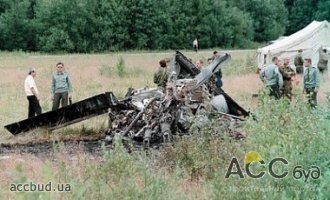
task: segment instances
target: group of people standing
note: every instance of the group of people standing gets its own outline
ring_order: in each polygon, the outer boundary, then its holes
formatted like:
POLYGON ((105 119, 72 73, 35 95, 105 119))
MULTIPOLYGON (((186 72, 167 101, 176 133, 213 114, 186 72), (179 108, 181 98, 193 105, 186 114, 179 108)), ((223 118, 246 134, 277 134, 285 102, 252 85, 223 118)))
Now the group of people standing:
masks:
MULTIPOLYGON (((59 108, 60 104, 63 106, 67 106, 72 94, 72 86, 71 81, 68 73, 64 69, 64 64, 60 62, 56 64, 56 72, 52 73, 51 92, 52 106, 52 110, 55 110, 59 108)), ((36 69, 30 69, 24 83, 25 91, 27 97, 28 103, 28 116, 29 118, 33 117, 42 113, 42 110, 40 104, 39 92, 36 84, 34 78, 36 77, 37 73, 36 69)))
POLYGON ((317 67, 313 66, 310 58, 306 58, 303 60, 296 57, 295 60, 296 67, 296 71, 289 66, 290 60, 289 58, 284 58, 283 62, 277 57, 273 57, 272 62, 264 67, 260 72, 259 77, 265 84, 266 88, 268 88, 270 92, 269 95, 275 97, 275 99, 279 99, 284 96, 290 100, 292 99, 293 80, 294 82, 297 78, 297 74, 303 74, 303 91, 307 96, 309 103, 312 108, 316 108, 317 104, 317 95, 320 85, 320 73, 317 67), (304 65, 305 69, 302 69, 304 65))
MULTIPOLYGON (((157 71, 154 75, 154 83, 159 87, 165 88, 170 75, 169 69, 169 65, 171 61, 169 58, 165 58, 159 61, 159 66, 160 66, 157 71)), ((220 88, 223 86, 222 78, 222 74, 221 67, 211 78, 210 82, 213 88, 213 86, 220 88)), ((196 68, 197 68, 201 71, 202 71, 204 67, 204 63, 203 59, 198 59, 195 64, 196 68)), ((221 55, 217 52, 219 51, 214 51, 212 57, 207 60, 210 65, 213 61, 215 59, 221 55)))

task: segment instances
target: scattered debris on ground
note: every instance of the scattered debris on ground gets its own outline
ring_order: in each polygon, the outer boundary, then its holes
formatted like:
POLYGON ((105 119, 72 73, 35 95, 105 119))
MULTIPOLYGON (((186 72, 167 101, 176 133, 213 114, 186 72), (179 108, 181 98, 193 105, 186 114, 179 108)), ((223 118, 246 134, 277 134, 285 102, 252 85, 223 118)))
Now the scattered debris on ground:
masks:
MULTIPOLYGON (((110 145, 116 135, 122 136, 124 141, 131 141, 138 146, 145 148, 156 147, 163 143, 171 142, 175 136, 190 135, 200 130, 205 124, 212 123, 216 124, 218 128, 214 133, 220 135, 227 134, 234 138, 243 138, 245 135, 242 129, 243 124, 245 120, 250 114, 237 103, 226 93, 221 89, 216 87, 214 81, 214 75, 230 58, 230 54, 225 54, 214 59, 214 61, 206 67, 201 70, 197 69, 181 52, 176 52, 172 59, 169 71, 169 77, 166 88, 151 88, 129 89, 124 99, 118 101, 113 93, 109 92, 81 101, 55 111, 51 111, 32 118, 4 126, 14 134, 31 130, 38 127, 47 126, 52 129, 59 128, 108 112, 109 118, 109 126, 106 132, 106 136, 104 140, 95 141, 88 141, 87 151, 98 151, 101 147, 103 141, 110 145)), ((22 152, 39 153, 34 151, 36 145, 40 147, 40 153, 46 148, 48 152, 53 146, 52 141, 41 144, 34 144, 22 146, 22 152)), ((68 142, 64 142, 69 145, 76 145, 80 146, 84 142, 68 142)), ((12 147, 2 146, 1 153, 6 153, 6 149, 12 149, 12 147)), ((19 150, 21 146, 16 146, 19 150)))

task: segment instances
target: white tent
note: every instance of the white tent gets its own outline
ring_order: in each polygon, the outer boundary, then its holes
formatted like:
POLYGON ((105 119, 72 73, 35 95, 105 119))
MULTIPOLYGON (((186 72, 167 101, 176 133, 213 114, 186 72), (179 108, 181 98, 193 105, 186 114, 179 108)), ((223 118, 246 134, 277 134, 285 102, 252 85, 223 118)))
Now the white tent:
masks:
POLYGON ((329 22, 325 20, 320 22, 318 21, 314 21, 307 26, 301 30, 287 37, 282 37, 279 39, 274 41, 271 45, 258 49, 258 67, 261 68, 266 64, 270 63, 272 57, 276 56, 280 58, 289 57, 292 64, 295 55, 296 55, 298 50, 301 49, 303 50, 302 57, 310 57, 312 60, 312 64, 316 66, 319 58, 319 52, 320 48, 330 47, 330 26, 329 22))

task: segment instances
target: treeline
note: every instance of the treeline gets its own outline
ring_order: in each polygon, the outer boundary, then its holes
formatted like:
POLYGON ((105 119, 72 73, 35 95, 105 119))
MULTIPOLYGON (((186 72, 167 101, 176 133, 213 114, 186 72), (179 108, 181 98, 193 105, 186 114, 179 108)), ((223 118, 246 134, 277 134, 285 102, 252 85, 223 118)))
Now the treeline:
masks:
POLYGON ((302 28, 314 19, 319 20, 330 20, 330 0, 324 0, 187 0, 183 1, 173 0, 0 0, 0 50, 10 51, 14 50, 52 52, 95 52, 140 49, 174 49, 191 48, 193 39, 197 36, 201 48, 222 47, 248 48, 256 42, 265 42, 275 39, 279 36, 292 33, 302 28))

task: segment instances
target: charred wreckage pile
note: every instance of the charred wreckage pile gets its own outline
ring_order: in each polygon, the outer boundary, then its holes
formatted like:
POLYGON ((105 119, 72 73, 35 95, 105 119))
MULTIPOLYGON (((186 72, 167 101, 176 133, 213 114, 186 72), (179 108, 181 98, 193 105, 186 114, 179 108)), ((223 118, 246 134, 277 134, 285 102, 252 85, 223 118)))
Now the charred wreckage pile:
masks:
POLYGON ((197 129, 210 119, 217 120, 225 126, 226 131, 236 137, 242 137, 242 135, 238 130, 240 124, 249 114, 226 94, 223 90, 216 88, 212 79, 213 74, 217 72, 224 63, 230 59, 230 55, 226 54, 217 58, 208 66, 201 71, 197 68, 183 55, 178 51, 174 56, 171 63, 170 76, 166 88, 155 88, 129 89, 123 102, 126 109, 110 109, 109 116, 109 122, 110 126, 107 132, 107 139, 111 141, 116 134, 136 140, 143 141, 144 147, 149 147, 152 142, 166 142, 171 140, 173 135, 183 135, 190 134, 193 129, 197 129))
POLYGON ((225 131, 235 137, 242 137, 239 127, 241 123, 250 114, 238 104, 226 93, 221 89, 217 88, 212 80, 214 75, 230 58, 230 54, 225 54, 216 58, 211 64, 201 70, 197 69, 181 52, 176 52, 173 57, 171 63, 170 73, 166 88, 153 88, 129 89, 124 99, 118 100, 112 92, 107 92, 75 103, 71 105, 11 124, 5 126, 6 129, 15 135, 19 133, 28 131, 38 127, 46 126, 52 129, 58 128, 90 118, 101 114, 108 113, 109 117, 109 126, 106 132, 106 141, 112 141, 115 135, 119 134, 125 138, 143 142, 143 147, 149 147, 153 143, 159 143, 171 141, 174 135, 189 135, 193 130, 197 130, 210 120, 216 120, 219 124, 223 125, 225 131))

